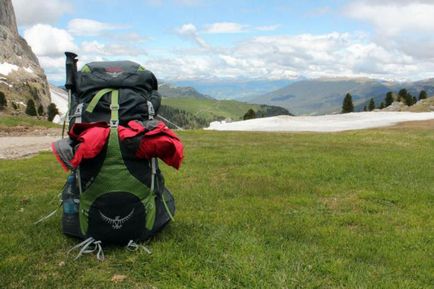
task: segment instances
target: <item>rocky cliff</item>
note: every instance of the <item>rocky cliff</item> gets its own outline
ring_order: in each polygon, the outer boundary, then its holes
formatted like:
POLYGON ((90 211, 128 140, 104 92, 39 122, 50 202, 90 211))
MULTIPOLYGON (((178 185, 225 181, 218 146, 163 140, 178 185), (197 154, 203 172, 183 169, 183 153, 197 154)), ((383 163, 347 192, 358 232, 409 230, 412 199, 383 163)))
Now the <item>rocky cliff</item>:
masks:
POLYGON ((8 107, 11 107, 10 103, 24 104, 30 99, 34 100, 37 107, 41 104, 45 109, 50 102, 50 92, 46 77, 43 70, 40 66, 37 58, 27 43, 18 33, 15 15, 11 0, 0 0, 0 91, 4 93, 8 102, 8 107))

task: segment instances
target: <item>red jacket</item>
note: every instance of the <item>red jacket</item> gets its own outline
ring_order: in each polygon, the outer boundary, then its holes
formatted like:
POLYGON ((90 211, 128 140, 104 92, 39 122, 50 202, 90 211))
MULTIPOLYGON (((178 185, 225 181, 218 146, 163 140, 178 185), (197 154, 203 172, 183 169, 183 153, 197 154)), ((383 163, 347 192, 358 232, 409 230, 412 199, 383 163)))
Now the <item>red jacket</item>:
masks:
MULTIPOLYGON (((136 121, 129 121, 128 127, 120 126, 118 128, 119 139, 123 141, 129 138, 137 137, 138 135, 143 134, 140 141, 140 145, 136 153, 136 157, 140 159, 150 159, 157 156, 167 164, 179 170, 183 157, 183 146, 180 140, 173 131, 170 130, 163 122, 159 122, 154 128, 148 130, 140 123, 136 121)), ((70 162, 74 168, 77 168, 83 159, 90 159, 95 157, 99 154, 106 144, 110 129, 105 121, 96 123, 86 123, 74 124, 69 133, 69 136, 80 143, 77 148, 73 157, 70 162)), ((57 155, 56 151, 52 151, 57 155)))

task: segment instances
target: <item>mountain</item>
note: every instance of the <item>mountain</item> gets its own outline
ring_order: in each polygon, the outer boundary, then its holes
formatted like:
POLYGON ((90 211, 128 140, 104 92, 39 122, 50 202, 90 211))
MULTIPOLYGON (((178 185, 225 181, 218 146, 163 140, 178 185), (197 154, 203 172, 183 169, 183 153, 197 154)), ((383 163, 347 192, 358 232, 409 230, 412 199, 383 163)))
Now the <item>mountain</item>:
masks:
POLYGON ((0 91, 4 93, 8 103, 14 102, 22 111, 28 99, 33 99, 37 106, 42 105, 45 109, 50 102, 50 94, 48 82, 43 70, 40 66, 37 58, 25 40, 18 33, 15 15, 11 0, 1 0, 0 11, 0 91))
POLYGON ((406 88, 412 95, 417 96, 422 89, 426 90, 429 96, 434 94, 434 79, 430 79, 416 82, 400 82, 386 81, 367 78, 321 78, 317 79, 309 79, 296 82, 274 91, 262 95, 247 99, 254 103, 261 103, 280 106, 289 109, 296 114, 323 114, 340 112, 343 99, 346 93, 351 93, 356 110, 361 110, 368 102, 372 96, 378 105, 384 100, 385 94, 389 91, 397 92, 402 88, 406 88))
POLYGON ((196 80, 192 81, 179 81, 175 82, 176 85, 193 87, 203 94, 209 95, 217 99, 241 99, 255 96, 267 93, 267 92, 275 90, 294 82, 296 80, 225 80, 196 80))
POLYGON ((195 88, 187 86, 177 86, 166 83, 163 83, 159 85, 158 90, 162 97, 179 98, 185 98, 185 97, 201 99, 212 99, 212 97, 203 94, 198 92, 195 88))

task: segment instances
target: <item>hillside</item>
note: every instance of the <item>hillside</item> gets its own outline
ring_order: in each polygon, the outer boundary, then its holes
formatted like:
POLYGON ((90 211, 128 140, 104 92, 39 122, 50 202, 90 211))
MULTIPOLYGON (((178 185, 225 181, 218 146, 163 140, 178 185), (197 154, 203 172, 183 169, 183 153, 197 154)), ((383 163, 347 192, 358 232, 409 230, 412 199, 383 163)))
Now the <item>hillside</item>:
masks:
POLYGON ((162 105, 168 106, 174 108, 184 111, 204 120, 208 123, 215 120, 222 120, 226 119, 235 120, 240 120, 249 109, 253 109, 258 116, 289 115, 288 111, 279 107, 273 107, 264 105, 250 104, 233 100, 221 100, 202 98, 201 99, 189 97, 176 98, 168 97, 162 98, 162 105))
POLYGON ((0 90, 6 97, 8 105, 6 109, 12 112, 17 110, 23 111, 28 100, 33 99, 37 108, 41 104, 45 111, 50 102, 50 95, 46 76, 30 46, 27 43, 18 33, 17 25, 14 11, 11 0, 2 0, 0 8, 0 90), (11 108, 16 105, 16 109, 11 108))
POLYGON ((434 79, 430 79, 416 82, 402 82, 404 83, 378 80, 366 78, 321 78, 315 79, 302 80, 288 85, 282 88, 266 94, 248 99, 254 103, 263 103, 271 105, 276 105, 291 109, 294 114, 324 114, 338 112, 340 111, 344 95, 348 92, 352 94, 354 105, 360 111, 372 96, 378 104, 384 100, 385 94, 389 91, 398 92, 399 89, 406 88, 412 95, 417 96, 421 89, 427 90, 428 95, 434 95, 434 79))
POLYGON ((249 109, 255 111, 257 117, 262 117, 280 115, 290 115, 289 111, 283 108, 265 105, 251 104, 234 100, 218 100, 198 92, 195 88, 188 86, 184 87, 164 83, 159 86, 159 92, 162 96, 162 106, 160 110, 161 115, 179 126, 186 128, 198 128, 207 127, 211 121, 230 119, 228 120, 240 120, 249 109))

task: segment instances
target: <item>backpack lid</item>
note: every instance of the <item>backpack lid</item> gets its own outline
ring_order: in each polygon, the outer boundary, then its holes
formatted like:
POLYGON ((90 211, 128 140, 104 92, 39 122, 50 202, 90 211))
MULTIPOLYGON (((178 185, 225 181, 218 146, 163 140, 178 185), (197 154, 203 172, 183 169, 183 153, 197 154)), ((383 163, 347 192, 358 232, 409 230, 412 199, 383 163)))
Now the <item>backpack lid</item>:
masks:
POLYGON ((77 77, 79 96, 81 97, 87 94, 91 91, 99 90, 103 88, 140 88, 149 92, 153 90, 158 90, 158 83, 154 74, 139 64, 131 61, 106 61, 104 62, 92 62, 84 65, 77 75, 77 77))

